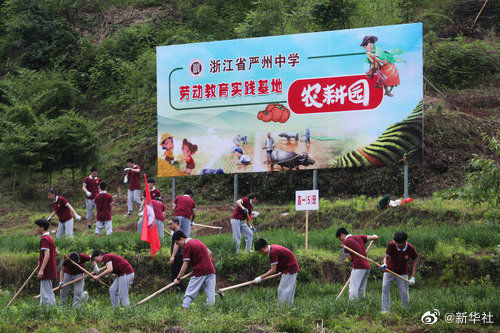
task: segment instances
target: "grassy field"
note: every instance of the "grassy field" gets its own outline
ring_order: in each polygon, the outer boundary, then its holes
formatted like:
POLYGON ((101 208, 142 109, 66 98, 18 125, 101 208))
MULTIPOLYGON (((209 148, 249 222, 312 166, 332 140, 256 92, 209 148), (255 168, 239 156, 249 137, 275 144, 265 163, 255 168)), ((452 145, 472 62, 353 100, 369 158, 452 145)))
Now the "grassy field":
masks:
MULTIPOLYGON (((204 295, 200 295, 188 313, 180 312, 182 294, 167 292, 137 308, 125 309, 111 309, 106 289, 87 280, 86 286, 92 300, 77 310, 68 307, 42 308, 30 298, 38 292, 38 281, 32 281, 14 305, 0 314, 0 331, 23 330, 56 331, 85 331, 88 327, 102 331, 160 331, 167 327, 174 331, 276 331, 317 332, 358 331, 497 331, 498 324, 471 323, 446 323, 443 316, 447 313, 468 312, 491 313, 493 322, 498 323, 499 312, 497 270, 498 265, 497 246, 500 242, 499 210, 488 207, 469 208, 464 202, 444 200, 437 198, 417 200, 409 206, 394 208, 381 213, 374 208, 378 198, 360 197, 334 201, 322 200, 318 212, 310 215, 309 251, 304 252, 303 214, 294 212, 292 205, 280 206, 262 205, 257 208, 261 213, 258 221, 259 235, 270 242, 283 245, 294 251, 301 267, 294 306, 290 308, 277 306, 277 281, 265 282, 262 287, 240 289, 228 292, 223 303, 218 298, 214 308, 204 307, 204 295), (411 306, 410 310, 401 308, 397 288, 392 289, 392 311, 390 315, 381 315, 381 272, 372 268, 366 299, 353 303, 347 302, 347 292, 339 302, 335 299, 349 273, 349 264, 338 262, 339 241, 333 235, 340 224, 359 234, 376 234, 380 237, 369 252, 371 258, 381 262, 386 248, 396 230, 404 230, 422 258, 417 277, 417 284, 410 289, 411 306), (441 316, 435 325, 424 325, 421 320, 423 313, 439 309, 441 316)), ((161 256, 149 257, 148 244, 139 240, 133 226, 138 218, 115 214, 114 221, 115 234, 97 239, 82 225, 76 228, 75 238, 55 241, 59 251, 64 254, 74 251, 90 252, 97 248, 124 256, 134 266, 136 277, 131 292, 131 304, 136 302, 170 282, 168 238, 161 256)), ((230 231, 226 204, 199 207, 199 222, 222 226, 223 233, 218 235, 204 229, 194 230, 194 236, 202 240, 214 253, 218 288, 249 280, 269 269, 269 260, 254 252, 235 255, 230 231)), ((46 213, 31 210, 23 222, 2 224, 0 239, 0 307, 4 307, 37 263, 39 240, 32 232, 34 219, 46 213)))

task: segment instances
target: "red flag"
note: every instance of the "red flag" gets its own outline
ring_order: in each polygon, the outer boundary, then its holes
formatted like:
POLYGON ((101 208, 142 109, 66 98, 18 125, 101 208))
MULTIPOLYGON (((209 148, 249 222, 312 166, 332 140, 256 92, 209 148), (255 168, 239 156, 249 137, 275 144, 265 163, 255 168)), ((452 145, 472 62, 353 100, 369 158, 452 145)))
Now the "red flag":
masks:
POLYGON ((141 236, 141 241, 146 241, 150 243, 151 257, 153 257, 160 248, 160 241, 157 226, 155 221, 154 214, 153 206, 146 175, 144 175, 145 179, 145 196, 143 220, 141 236))

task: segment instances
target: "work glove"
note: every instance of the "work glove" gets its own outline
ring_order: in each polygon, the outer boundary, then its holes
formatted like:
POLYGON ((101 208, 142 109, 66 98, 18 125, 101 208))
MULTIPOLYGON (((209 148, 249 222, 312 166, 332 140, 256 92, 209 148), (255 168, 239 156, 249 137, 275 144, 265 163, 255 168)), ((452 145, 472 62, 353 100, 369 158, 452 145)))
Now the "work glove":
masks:
POLYGON ((89 197, 93 194, 89 191, 86 191, 86 195, 89 197))
POLYGON ((378 268, 381 269, 379 270, 385 271, 387 267, 387 266, 388 265, 384 264, 378 268))
POLYGON ((138 213, 138 216, 141 217, 144 215, 144 212, 142 211, 138 213))
POLYGON ((243 211, 246 213, 244 214, 248 214, 248 209, 244 208, 243 207, 243 211))
POLYGON ((254 280, 254 283, 257 284, 261 283, 262 282, 262 278, 259 276, 260 277, 256 277, 254 280))
POLYGON ((75 217, 77 221, 80 221, 81 220, 81 216, 77 214, 75 214, 75 217))
POLYGON ((194 226, 194 222, 192 220, 190 223, 191 228, 192 227, 194 226))
POLYGON ((253 227, 251 227, 252 232, 255 233, 257 232, 257 228, 253 227))
POLYGON ((50 217, 46 219, 48 220, 46 221, 50 222, 52 218, 53 217, 50 217))
POLYGON ((123 181, 125 184, 128 183, 128 178, 129 177, 125 176, 123 181))
POLYGON ((411 279, 409 281, 409 285, 411 286, 415 284, 415 277, 411 277, 411 279))
POLYGON ((94 267, 93 273, 94 271, 94 275, 95 273, 96 275, 100 273, 99 267, 96 265, 94 267))
POLYGON ((61 288, 61 287, 63 284, 64 283, 60 281, 58 285, 59 288, 61 288))

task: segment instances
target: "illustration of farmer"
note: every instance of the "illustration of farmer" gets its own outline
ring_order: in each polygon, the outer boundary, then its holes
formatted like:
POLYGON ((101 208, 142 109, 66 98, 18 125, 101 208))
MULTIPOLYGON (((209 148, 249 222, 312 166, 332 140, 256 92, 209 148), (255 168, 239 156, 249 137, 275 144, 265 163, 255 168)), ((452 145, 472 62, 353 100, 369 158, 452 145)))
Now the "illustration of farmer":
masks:
POLYGON ((361 44, 359 45, 365 48, 370 67, 366 74, 369 79, 372 79, 375 74, 377 78, 376 88, 384 88, 385 94, 390 97, 394 96, 391 92, 394 86, 399 85, 399 75, 396 67, 393 62, 403 61, 393 56, 403 53, 403 51, 398 49, 394 50, 390 53, 382 50, 380 47, 373 45, 379 39, 375 36, 365 36, 361 44))
POLYGON ((182 149, 181 150, 184 156, 185 157, 181 160, 186 162, 186 166, 185 171, 187 174, 191 174, 192 171, 195 167, 196 166, 194 161, 192 157, 196 152, 198 150, 198 146, 189 142, 187 139, 183 139, 182 145, 182 149))
POLYGON ((160 145, 164 151, 163 156, 164 154, 165 160, 166 161, 172 163, 174 159, 173 151, 174 147, 173 136, 167 133, 164 133, 161 137, 161 141, 160 145))

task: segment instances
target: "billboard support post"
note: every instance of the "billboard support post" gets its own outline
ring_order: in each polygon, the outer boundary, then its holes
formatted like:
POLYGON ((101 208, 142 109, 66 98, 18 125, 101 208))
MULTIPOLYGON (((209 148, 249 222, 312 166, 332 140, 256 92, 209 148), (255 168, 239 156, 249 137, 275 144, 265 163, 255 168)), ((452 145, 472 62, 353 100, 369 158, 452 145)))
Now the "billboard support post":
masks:
POLYGON ((313 190, 317 190, 317 169, 314 169, 313 172, 313 190))
POLYGON ((175 199, 176 195, 176 177, 172 177, 172 203, 175 199))
POLYGON ((409 190, 408 177, 409 171, 408 164, 405 163, 404 166, 404 197, 405 199, 409 197, 409 190))
POLYGON ((236 205, 236 201, 238 200, 238 175, 236 172, 234 175, 234 189, 233 200, 233 204, 236 205))

